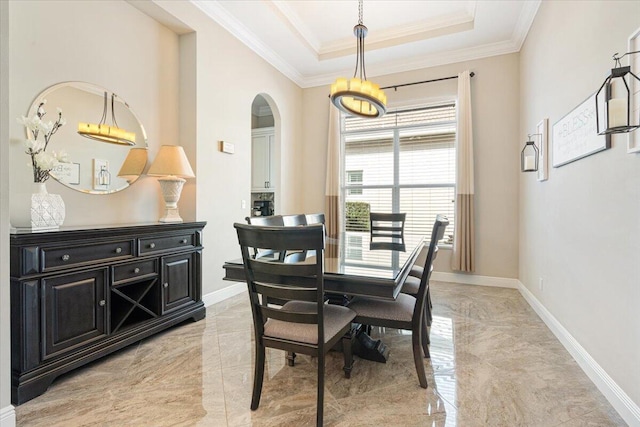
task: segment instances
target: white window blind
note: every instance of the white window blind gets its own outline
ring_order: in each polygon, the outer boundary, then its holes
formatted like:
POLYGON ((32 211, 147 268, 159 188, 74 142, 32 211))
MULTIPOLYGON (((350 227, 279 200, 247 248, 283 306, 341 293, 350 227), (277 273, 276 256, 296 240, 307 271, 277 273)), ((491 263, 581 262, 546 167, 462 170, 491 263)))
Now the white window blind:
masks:
MULTIPOLYGON (((361 242, 368 244, 368 212, 403 212, 407 214, 405 226, 405 240, 408 247, 414 246, 421 240, 429 237, 436 215, 443 214, 454 224, 455 160, 455 104, 448 104, 388 113, 380 119, 368 119, 356 117, 342 117, 342 133, 345 173, 343 178, 345 225, 346 233, 367 235, 361 242), (352 171, 360 173, 358 183, 354 178, 352 171)), ((442 243, 452 243, 452 233, 448 232, 442 243)), ((453 224, 447 230, 454 230, 453 224)))

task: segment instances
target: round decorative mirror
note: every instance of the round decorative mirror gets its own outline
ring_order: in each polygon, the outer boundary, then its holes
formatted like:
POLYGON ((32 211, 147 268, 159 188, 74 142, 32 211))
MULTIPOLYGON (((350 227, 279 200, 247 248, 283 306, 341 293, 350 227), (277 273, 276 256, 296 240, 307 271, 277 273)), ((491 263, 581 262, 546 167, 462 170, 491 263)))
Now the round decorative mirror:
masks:
MULTIPOLYGON (((28 117, 32 117, 42 102, 46 101, 44 108, 47 114, 42 121, 55 121, 57 117, 56 108, 60 108, 66 124, 59 128, 51 142, 50 149, 56 152, 63 151, 67 153, 68 163, 61 163, 51 171, 51 176, 63 185, 75 190, 92 194, 108 194, 123 190, 137 180, 142 173, 147 161, 147 139, 145 130, 135 114, 126 102, 116 94, 99 86, 83 82, 65 82, 51 86, 37 96, 29 110, 28 117)), ((31 131, 27 138, 32 139, 31 131)))

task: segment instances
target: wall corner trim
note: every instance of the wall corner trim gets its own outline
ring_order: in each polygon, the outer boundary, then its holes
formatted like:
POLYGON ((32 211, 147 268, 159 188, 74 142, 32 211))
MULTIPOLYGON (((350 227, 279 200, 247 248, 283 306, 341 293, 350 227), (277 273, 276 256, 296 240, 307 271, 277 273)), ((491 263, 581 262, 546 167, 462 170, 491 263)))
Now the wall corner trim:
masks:
POLYGON ((518 282, 518 289, 527 302, 534 310, 567 350, 582 369, 626 422, 631 426, 640 426, 640 408, 591 356, 578 342, 544 306, 519 280, 518 282))
POLYGON ((14 406, 10 405, 0 409, 0 427, 16 427, 16 419, 15 410, 14 406))
POLYGON ((223 301, 234 296, 242 293, 247 291, 247 286, 245 282, 238 282, 233 284, 222 289, 205 294, 202 299, 206 308, 212 305, 223 301))

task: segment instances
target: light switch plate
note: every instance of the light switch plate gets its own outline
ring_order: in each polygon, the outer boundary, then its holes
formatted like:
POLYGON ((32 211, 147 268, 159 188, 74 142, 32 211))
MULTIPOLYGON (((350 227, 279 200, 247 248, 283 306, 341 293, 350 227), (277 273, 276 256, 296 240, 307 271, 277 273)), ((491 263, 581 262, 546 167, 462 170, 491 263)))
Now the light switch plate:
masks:
POLYGON ((220 151, 226 153, 230 154, 234 154, 235 152, 235 145, 232 143, 223 141, 219 141, 219 146, 220 151))

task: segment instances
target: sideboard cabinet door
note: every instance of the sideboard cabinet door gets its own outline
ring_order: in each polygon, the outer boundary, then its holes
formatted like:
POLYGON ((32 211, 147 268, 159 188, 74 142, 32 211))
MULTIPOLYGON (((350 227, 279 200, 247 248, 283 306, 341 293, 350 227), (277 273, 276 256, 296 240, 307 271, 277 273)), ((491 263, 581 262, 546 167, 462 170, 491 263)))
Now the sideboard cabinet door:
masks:
POLYGON ((42 352, 44 361, 105 336, 107 332, 105 310, 106 312, 107 268, 103 268, 90 271, 48 277, 43 279, 41 284, 43 303, 42 309, 43 329, 42 352))
POLYGON ((187 253, 179 255, 162 257, 162 277, 163 313, 169 312, 178 308, 186 304, 193 303, 197 298, 195 286, 196 282, 195 277, 196 272, 195 265, 195 253, 187 253))

